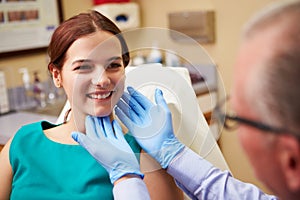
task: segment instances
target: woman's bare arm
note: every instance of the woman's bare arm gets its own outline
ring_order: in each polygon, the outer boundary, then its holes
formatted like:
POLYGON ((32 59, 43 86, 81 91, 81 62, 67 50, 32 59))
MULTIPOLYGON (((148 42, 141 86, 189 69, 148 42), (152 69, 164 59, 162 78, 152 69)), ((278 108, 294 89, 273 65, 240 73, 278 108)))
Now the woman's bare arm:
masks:
POLYGON ((12 169, 9 160, 9 152, 11 141, 12 140, 9 140, 0 153, 0 198, 1 200, 5 200, 10 198, 11 189, 12 181, 12 169))
POLYGON ((152 200, 183 200, 184 198, 183 193, 177 186, 172 176, 169 175, 166 171, 167 170, 162 169, 158 163, 148 155, 146 155, 144 151, 142 151, 140 160, 141 170, 145 175, 144 180, 146 184, 152 200))

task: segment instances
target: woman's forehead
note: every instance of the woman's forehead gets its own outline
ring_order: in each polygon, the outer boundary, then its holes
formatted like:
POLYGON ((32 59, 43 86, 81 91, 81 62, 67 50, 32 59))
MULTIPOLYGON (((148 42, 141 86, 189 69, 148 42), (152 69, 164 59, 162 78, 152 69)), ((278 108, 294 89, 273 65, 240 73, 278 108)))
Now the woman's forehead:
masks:
POLYGON ((96 62, 105 60, 110 59, 113 57, 121 57, 122 53, 122 48, 120 42, 117 37, 112 34, 108 32, 101 31, 99 31, 95 33, 87 36, 82 37, 76 40, 70 47, 67 52, 67 58, 79 60, 92 60, 96 62))

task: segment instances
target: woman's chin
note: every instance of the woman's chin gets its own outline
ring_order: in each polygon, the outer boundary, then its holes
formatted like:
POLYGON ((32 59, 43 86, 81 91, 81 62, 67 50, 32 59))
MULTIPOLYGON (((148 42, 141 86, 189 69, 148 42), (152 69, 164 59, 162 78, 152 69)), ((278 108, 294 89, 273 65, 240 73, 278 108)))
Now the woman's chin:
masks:
POLYGON ((105 110, 100 110, 92 112, 91 115, 99 117, 103 117, 108 116, 112 113, 112 109, 107 109, 105 110))

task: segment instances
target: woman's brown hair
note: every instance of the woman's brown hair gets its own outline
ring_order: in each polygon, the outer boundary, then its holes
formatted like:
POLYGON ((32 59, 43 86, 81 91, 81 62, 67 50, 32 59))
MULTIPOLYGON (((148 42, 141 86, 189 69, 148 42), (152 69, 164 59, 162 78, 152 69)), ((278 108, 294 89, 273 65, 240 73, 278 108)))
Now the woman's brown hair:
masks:
POLYGON ((51 66, 61 70, 65 59, 66 53, 70 46, 79 38, 93 33, 100 30, 107 31, 111 33, 116 36, 119 40, 121 44, 122 48, 122 55, 123 63, 125 67, 128 65, 130 58, 128 48, 125 40, 121 33, 120 29, 110 20, 106 17, 95 10, 91 10, 90 12, 86 13, 81 13, 77 15, 70 18, 62 23, 54 32, 51 39, 48 49, 48 53, 50 60, 48 66, 49 70, 51 66))

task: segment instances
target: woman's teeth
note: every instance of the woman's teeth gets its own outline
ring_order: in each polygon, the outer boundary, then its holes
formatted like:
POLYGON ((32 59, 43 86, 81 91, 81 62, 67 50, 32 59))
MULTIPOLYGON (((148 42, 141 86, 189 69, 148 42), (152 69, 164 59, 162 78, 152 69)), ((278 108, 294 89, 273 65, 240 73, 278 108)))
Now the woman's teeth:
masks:
POLYGON ((93 99, 104 99, 110 96, 112 92, 108 92, 110 93, 102 94, 89 94, 88 96, 93 99))

